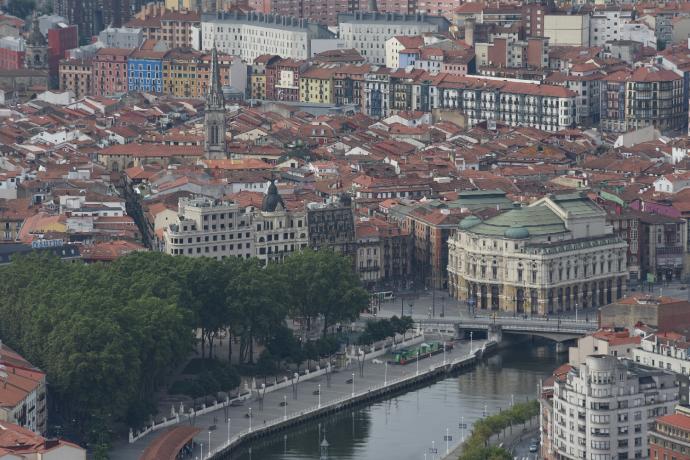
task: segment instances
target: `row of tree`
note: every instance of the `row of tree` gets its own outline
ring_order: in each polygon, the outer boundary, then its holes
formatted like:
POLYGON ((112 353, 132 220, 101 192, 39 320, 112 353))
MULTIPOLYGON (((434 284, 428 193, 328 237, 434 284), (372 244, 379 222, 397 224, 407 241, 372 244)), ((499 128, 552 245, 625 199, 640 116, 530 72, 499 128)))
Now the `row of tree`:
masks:
POLYGON ((494 435, 500 433, 508 427, 525 423, 534 417, 539 414, 539 404, 537 400, 533 400, 528 402, 515 404, 507 410, 501 412, 495 415, 489 416, 477 421, 474 425, 470 436, 465 442, 462 447, 462 452, 458 460, 511 460, 513 457, 509 451, 503 448, 489 445, 490 438, 494 435))
MULTIPOLYGON (((70 425, 81 439, 87 439, 95 425, 100 432, 138 425, 154 411, 154 393, 187 358, 194 348, 196 330, 200 331, 204 357, 213 357, 221 331, 228 331, 239 340, 239 350, 243 363, 254 363, 254 343, 270 344, 276 335, 286 334, 285 321, 287 316, 299 316, 309 323, 321 317, 324 333, 337 322, 354 319, 367 304, 368 295, 361 287, 348 259, 327 251, 306 251, 292 256, 283 263, 261 267, 258 261, 231 258, 221 261, 168 256, 160 253, 135 253, 108 265, 66 264, 54 258, 34 256, 20 258, 0 268, 0 338, 48 374, 49 392, 53 422, 59 414, 61 424, 70 425)), ((228 353, 232 353, 232 340, 228 340, 228 353)), ((283 352, 274 344, 272 353, 283 352)))

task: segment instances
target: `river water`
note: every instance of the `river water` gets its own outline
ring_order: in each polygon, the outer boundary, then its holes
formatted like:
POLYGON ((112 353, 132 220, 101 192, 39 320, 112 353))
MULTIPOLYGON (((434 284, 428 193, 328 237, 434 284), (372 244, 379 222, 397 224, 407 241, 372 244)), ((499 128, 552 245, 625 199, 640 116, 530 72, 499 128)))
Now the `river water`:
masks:
POLYGON ((467 425, 466 436, 473 422, 482 416, 485 410, 490 414, 509 406, 512 400, 517 402, 535 398, 538 381, 546 376, 566 359, 566 355, 557 355, 553 343, 524 341, 513 344, 487 359, 472 370, 381 402, 340 413, 264 439, 237 453, 231 458, 241 460, 317 460, 321 458, 319 443, 325 437, 328 443, 328 459, 385 460, 421 460, 426 452, 428 459, 432 458, 430 449, 433 445, 438 450, 437 460, 446 452, 446 428, 452 440, 449 444, 451 451, 461 440, 464 431, 458 426, 463 422, 467 425))

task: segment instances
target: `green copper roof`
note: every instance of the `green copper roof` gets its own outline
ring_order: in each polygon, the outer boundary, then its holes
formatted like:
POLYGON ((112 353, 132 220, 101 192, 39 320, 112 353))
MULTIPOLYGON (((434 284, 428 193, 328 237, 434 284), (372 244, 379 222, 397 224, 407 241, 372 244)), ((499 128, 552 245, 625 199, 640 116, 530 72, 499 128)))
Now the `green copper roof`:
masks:
MULTIPOLYGON (((562 233, 567 232, 564 223, 549 207, 543 205, 539 205, 511 210, 503 213, 497 216, 486 220, 472 227, 470 231, 476 234, 499 237, 509 237, 505 232, 512 227, 522 227, 532 236, 538 236, 562 233)), ((518 236, 521 238, 526 238, 526 236, 518 236)), ((520 235, 525 234, 521 230, 520 235)))
POLYGON ((480 223, 481 223, 481 219, 479 217, 472 215, 471 215, 461 220, 458 226, 462 229, 468 229, 473 227, 480 223))
POLYGON ((573 216, 598 215, 602 213, 601 208, 595 203, 582 194, 578 193, 569 193, 571 194, 556 195, 551 198, 554 203, 573 216))
POLYGON ((522 239, 529 238, 530 234, 528 229, 522 226, 512 226, 504 231, 504 235, 506 238, 513 239, 522 239))

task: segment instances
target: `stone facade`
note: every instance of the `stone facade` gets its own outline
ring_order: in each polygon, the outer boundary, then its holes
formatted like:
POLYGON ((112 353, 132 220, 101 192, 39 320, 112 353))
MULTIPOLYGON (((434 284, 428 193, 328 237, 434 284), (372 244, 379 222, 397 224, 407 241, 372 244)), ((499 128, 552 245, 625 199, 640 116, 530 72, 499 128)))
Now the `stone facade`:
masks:
POLYGON ((626 243, 605 224, 605 212, 585 196, 579 193, 546 197, 525 208, 515 209, 483 221, 474 215, 460 221, 459 230, 449 239, 449 290, 451 295, 479 310, 500 310, 521 314, 536 314, 545 315, 582 308, 589 308, 608 304, 624 295, 627 283, 626 243))

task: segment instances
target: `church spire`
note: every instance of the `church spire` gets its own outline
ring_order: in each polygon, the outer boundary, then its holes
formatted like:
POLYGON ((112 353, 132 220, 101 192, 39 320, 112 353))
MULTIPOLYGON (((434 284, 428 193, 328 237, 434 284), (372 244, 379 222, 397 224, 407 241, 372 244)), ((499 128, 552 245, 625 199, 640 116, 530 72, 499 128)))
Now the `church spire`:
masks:
POLYGON ((214 43, 211 53, 211 59, 209 76, 210 80, 206 96, 206 109, 213 109, 224 108, 224 96, 223 96, 217 52, 217 49, 214 43))
POLYGON ((220 75, 220 69, 218 61, 217 49, 214 42, 211 52, 211 59, 209 73, 209 80, 206 93, 205 108, 205 157, 211 159, 217 159, 226 158, 226 143, 225 139, 226 131, 226 123, 225 104, 220 75))

